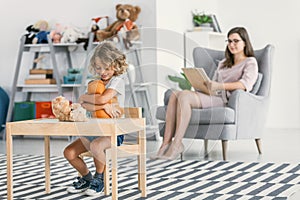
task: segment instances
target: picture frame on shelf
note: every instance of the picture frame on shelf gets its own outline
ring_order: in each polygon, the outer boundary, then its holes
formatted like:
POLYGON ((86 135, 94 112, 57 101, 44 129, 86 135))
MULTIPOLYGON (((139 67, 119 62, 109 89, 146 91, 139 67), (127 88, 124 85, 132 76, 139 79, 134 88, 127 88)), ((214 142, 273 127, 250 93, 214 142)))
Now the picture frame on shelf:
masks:
POLYGON ((212 20, 211 25, 213 27, 213 31, 216 32, 222 33, 220 32, 222 32, 220 26, 216 17, 216 15, 212 14, 210 16, 212 20))

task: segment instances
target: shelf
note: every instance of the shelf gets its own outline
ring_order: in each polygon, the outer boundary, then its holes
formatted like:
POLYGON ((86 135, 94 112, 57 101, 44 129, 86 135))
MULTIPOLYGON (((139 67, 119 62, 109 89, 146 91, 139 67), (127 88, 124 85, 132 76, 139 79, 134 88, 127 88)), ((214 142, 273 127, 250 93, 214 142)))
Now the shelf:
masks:
MULTIPOLYGON (((24 51, 35 52, 51 52, 49 44, 25 44, 24 47, 24 51)), ((83 44, 71 43, 59 43, 57 44, 53 43, 52 45, 54 49, 55 47, 57 52, 60 49, 64 51, 67 49, 69 51, 73 51, 77 48, 81 46, 83 46, 83 44)))
MULTIPOLYGON (((56 84, 34 84, 18 84, 17 87, 18 91, 25 92, 58 92, 58 88, 56 84)), ((66 89, 79 88, 81 87, 81 84, 62 84, 61 87, 66 89)))

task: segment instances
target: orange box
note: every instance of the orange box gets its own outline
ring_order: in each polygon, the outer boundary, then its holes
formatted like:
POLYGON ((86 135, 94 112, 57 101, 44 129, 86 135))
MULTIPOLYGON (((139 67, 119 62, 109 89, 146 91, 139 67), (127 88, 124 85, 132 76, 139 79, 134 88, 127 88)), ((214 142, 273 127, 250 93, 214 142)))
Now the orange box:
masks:
POLYGON ((36 102, 36 118, 55 118, 55 117, 52 111, 52 107, 51 102, 36 102))

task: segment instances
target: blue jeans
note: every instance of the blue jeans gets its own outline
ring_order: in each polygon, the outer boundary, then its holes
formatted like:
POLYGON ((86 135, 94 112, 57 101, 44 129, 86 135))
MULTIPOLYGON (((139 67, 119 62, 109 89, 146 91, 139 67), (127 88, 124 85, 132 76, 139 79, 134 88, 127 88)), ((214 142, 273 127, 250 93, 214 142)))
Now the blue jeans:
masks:
MULTIPOLYGON (((118 136, 117 137, 117 146, 119 146, 123 143, 124 139, 124 135, 120 135, 118 136)), ((100 136, 83 136, 86 138, 91 142, 95 139, 99 137, 100 136)))

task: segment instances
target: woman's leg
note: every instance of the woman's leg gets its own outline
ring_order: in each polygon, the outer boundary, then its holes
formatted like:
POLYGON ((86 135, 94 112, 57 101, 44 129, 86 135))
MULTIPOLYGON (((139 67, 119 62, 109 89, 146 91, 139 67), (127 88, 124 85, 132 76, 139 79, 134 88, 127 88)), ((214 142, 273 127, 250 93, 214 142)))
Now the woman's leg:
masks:
POLYGON ((168 148, 171 142, 174 135, 176 123, 176 118, 177 100, 177 95, 182 91, 175 91, 170 95, 169 100, 167 107, 166 114, 166 121, 164 134, 163 139, 163 141, 156 155, 151 156, 150 158, 153 159, 157 159, 161 157, 165 152, 168 148))
POLYGON ((169 101, 167 106, 166 115, 165 122, 166 120, 165 130, 163 140, 163 144, 161 145, 167 145, 171 142, 175 132, 176 122, 177 104, 177 96, 179 96, 182 91, 174 91, 170 96, 169 101))
POLYGON ((91 142, 90 149, 91 152, 93 156, 96 169, 96 171, 98 174, 102 174, 104 171, 106 163, 105 150, 111 147, 111 141, 110 137, 99 137, 91 142))
POLYGON ((84 176, 88 174, 89 172, 89 168, 88 170, 86 163, 78 156, 82 153, 89 151, 89 143, 90 143, 87 139, 83 137, 84 138, 78 138, 64 149, 64 156, 69 162, 80 174, 84 176))
POLYGON ((174 139, 171 146, 168 150, 165 155, 166 157, 170 157, 172 159, 176 158, 183 150, 182 139, 183 138, 190 121, 192 110, 192 108, 201 108, 201 102, 199 96, 195 93, 197 92, 189 91, 185 90, 185 91, 180 92, 177 97, 176 122, 176 128, 175 132, 174 139))

